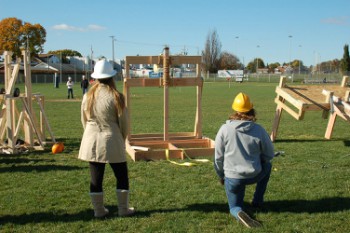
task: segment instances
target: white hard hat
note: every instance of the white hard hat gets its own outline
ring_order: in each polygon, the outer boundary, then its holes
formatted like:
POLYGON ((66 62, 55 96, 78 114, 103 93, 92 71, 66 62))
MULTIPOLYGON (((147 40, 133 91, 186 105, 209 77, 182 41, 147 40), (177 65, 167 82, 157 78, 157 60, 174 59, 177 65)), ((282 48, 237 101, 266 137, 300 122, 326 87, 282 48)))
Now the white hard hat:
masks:
POLYGON ((106 60, 104 59, 97 62, 94 68, 94 72, 91 75, 92 78, 97 79, 101 79, 113 77, 115 75, 117 71, 113 69, 112 65, 106 60))

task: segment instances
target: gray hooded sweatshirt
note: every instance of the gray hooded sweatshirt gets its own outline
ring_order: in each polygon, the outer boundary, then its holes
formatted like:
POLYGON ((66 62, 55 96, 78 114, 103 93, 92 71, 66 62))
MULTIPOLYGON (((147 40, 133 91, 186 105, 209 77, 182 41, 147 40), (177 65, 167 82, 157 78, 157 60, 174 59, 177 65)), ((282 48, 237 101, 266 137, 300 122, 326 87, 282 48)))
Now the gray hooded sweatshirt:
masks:
POLYGON ((225 124, 222 125, 217 134, 215 140, 215 158, 214 165, 216 172, 220 178, 228 177, 226 178, 242 179, 253 178, 261 172, 261 163, 270 162, 274 156, 274 150, 273 145, 269 136, 264 128, 252 121, 232 120, 227 120, 225 124))

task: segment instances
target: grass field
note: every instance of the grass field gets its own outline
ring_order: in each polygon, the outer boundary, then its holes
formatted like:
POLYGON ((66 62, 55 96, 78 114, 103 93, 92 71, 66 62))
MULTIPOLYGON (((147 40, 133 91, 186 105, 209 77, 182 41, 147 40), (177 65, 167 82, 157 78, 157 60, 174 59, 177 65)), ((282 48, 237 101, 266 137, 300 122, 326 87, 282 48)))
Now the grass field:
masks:
MULTIPOLYGON (((148 162, 144 161, 136 162, 128 159, 131 191, 130 204, 138 210, 134 217, 120 218, 114 214, 117 210, 117 201, 115 193, 115 181, 110 168, 106 169, 104 185, 106 205, 113 214, 106 219, 100 220, 94 218, 89 195, 89 175, 88 164, 77 159, 81 136, 83 132, 80 120, 81 91, 76 84, 74 100, 67 100, 66 89, 64 85, 54 89, 53 84, 35 84, 32 91, 44 94, 46 112, 53 132, 57 140, 65 143, 65 151, 60 154, 52 154, 49 147, 43 152, 33 152, 17 155, 0 155, 0 232, 170 232, 268 232, 289 233, 322 232, 343 233, 350 232, 349 220, 350 216, 350 145, 349 124, 339 118, 336 123, 331 141, 324 139, 327 120, 321 118, 321 112, 307 112, 304 121, 297 121, 286 113, 282 117, 276 142, 274 143, 275 149, 285 151, 285 155, 273 159, 273 171, 266 195, 266 209, 258 212, 252 210, 249 205, 255 186, 248 186, 245 199, 249 213, 262 222, 263 228, 250 230, 237 223, 229 214, 227 202, 224 190, 217 180, 212 163, 205 163, 191 167, 177 166, 165 160, 148 162)), ((204 84, 202 101, 203 113, 203 134, 213 139, 218 129, 231 112, 231 103, 236 94, 241 91, 250 95, 258 114, 258 121, 270 133, 276 106, 274 102, 276 83, 250 82, 229 84, 222 82, 204 84)), ((132 92, 132 133, 162 132, 162 88, 134 88, 132 92)), ((189 87, 170 88, 170 132, 193 131, 195 116, 195 88, 189 87)), ((122 90, 120 81, 117 87, 122 90)))

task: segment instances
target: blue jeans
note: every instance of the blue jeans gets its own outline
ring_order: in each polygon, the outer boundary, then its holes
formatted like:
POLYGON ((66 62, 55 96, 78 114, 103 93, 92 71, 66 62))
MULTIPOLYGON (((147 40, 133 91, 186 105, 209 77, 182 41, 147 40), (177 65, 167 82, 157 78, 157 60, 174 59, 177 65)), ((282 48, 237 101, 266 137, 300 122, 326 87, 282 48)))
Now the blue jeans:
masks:
POLYGON ((245 193, 245 189, 246 185, 257 183, 256 188, 253 199, 253 203, 262 204, 264 200, 264 196, 271 172, 271 167, 272 167, 271 163, 263 163, 261 172, 257 176, 252 178, 244 179, 225 178, 225 189, 227 197, 231 215, 232 215, 236 218, 239 211, 241 211, 243 207, 245 193))

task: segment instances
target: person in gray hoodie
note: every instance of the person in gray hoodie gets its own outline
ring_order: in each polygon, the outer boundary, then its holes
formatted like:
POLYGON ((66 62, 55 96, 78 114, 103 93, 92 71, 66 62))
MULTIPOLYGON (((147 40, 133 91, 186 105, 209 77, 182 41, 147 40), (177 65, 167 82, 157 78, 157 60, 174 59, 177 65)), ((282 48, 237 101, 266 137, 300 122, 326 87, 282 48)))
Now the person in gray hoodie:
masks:
POLYGON ((247 227, 251 228, 262 226, 259 222, 251 218, 243 209, 245 191, 246 185, 255 184, 256 182, 256 187, 252 202, 252 207, 259 207, 263 204, 265 191, 269 180, 272 166, 271 161, 274 156, 274 147, 268 134, 264 128, 256 123, 256 112, 250 100, 249 96, 243 93, 239 93, 235 98, 231 107, 235 112, 229 118, 220 128, 215 139, 215 152, 214 167, 221 184, 225 186, 225 191, 227 196, 230 212, 237 220, 247 227))

